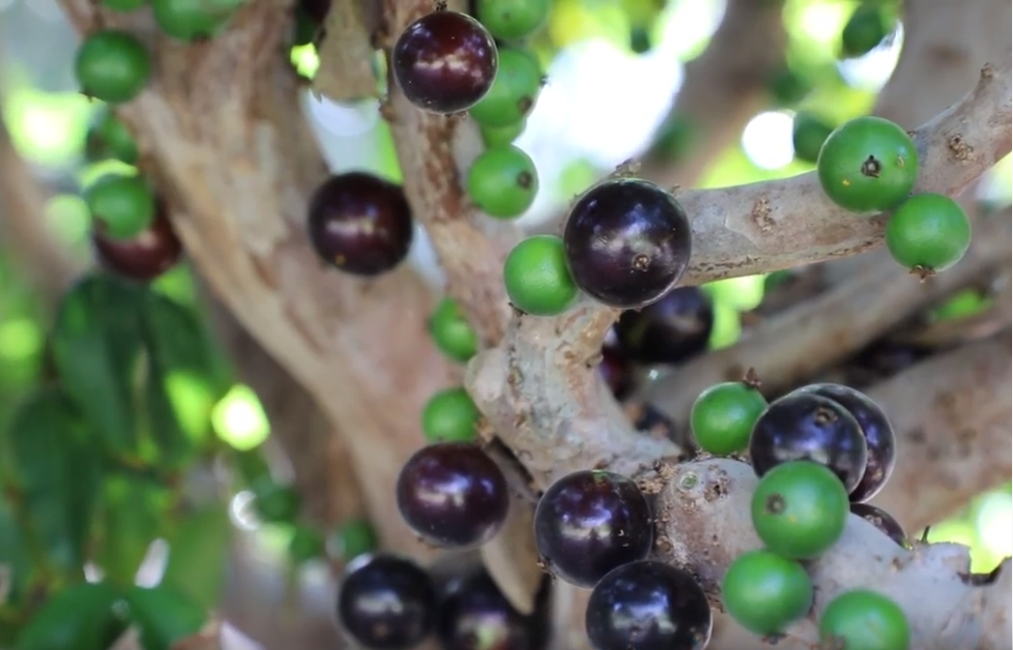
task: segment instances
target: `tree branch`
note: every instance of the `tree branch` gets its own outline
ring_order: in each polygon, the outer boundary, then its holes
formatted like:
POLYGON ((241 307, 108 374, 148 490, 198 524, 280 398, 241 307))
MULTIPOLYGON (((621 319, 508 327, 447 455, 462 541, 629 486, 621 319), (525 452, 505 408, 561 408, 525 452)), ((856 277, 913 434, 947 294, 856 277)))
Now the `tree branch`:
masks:
POLYGON ((693 132, 692 149, 673 161, 661 153, 649 154, 643 159, 642 175, 666 187, 677 185, 690 186, 741 134, 743 128, 763 105, 769 79, 782 63, 786 38, 783 17, 783 1, 729 0, 721 23, 704 52, 700 56, 686 64, 684 81, 676 96, 667 119, 686 120, 693 132))
POLYGON ((331 6, 324 23, 318 50, 320 66, 313 78, 313 89, 331 100, 339 102, 360 100, 378 95, 378 81, 373 66, 376 53, 370 38, 380 23, 376 3, 369 0, 331 0, 331 6))
POLYGON ((820 295, 766 320, 735 345, 692 360, 647 387, 645 397, 680 421, 686 421, 691 404, 703 390, 716 383, 741 378, 749 367, 755 368, 762 381, 764 393, 774 394, 812 377, 817 372, 846 358, 903 321, 916 310, 939 300, 974 281, 1010 257, 1011 224, 1010 209, 978 218, 971 248, 957 266, 921 284, 888 256, 878 258, 864 271, 820 295))

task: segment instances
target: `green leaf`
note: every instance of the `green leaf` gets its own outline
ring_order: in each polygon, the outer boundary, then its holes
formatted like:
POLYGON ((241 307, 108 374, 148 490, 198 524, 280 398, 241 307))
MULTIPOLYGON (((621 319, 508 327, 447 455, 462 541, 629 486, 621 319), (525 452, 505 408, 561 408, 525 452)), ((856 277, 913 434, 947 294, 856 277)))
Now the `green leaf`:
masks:
POLYGON ((55 595, 34 615, 19 637, 14 650, 106 650, 124 627, 114 613, 113 607, 119 598, 119 593, 109 585, 84 583, 71 587, 55 595))
POLYGON ((126 599, 129 605, 131 621, 140 629, 141 643, 145 650, 170 650, 174 644, 200 631, 208 615, 207 610, 173 588, 166 585, 160 585, 152 588, 134 587, 129 590, 126 599))
POLYGON ((15 470, 12 477, 17 494, 16 505, 23 521, 29 522, 32 540, 41 545, 52 564, 68 574, 80 574, 85 560, 85 548, 92 519, 100 491, 102 472, 102 460, 85 423, 63 392, 53 386, 38 390, 19 404, 3 434, 5 449, 15 470))
POLYGON ((25 604, 32 581, 36 578, 38 568, 33 563, 26 540, 7 501, 0 498, 0 568, 5 574, 5 579, 9 581, 5 604, 18 608, 25 604))
POLYGON ((231 529, 227 511, 224 506, 214 506, 193 512, 180 523, 173 536, 169 538, 169 558, 161 583, 188 597, 203 608, 210 609, 219 602, 225 579, 225 569, 231 529))
POLYGON ((156 292, 148 292, 142 304, 142 318, 145 346, 148 354, 147 381, 145 392, 149 418, 149 428, 160 453, 160 463, 166 465, 178 465, 187 460, 195 449, 195 443, 209 433, 212 408, 224 392, 217 384, 218 369, 203 326, 191 310, 156 292))
POLYGON ((161 535, 162 525, 172 503, 170 490, 145 478, 118 473, 107 477, 104 487, 103 507, 99 526, 100 534, 95 560, 105 572, 107 580, 122 585, 132 584, 136 573, 151 543, 161 535))
POLYGON ((138 309, 144 289, 106 275, 96 274, 83 278, 64 295, 58 310, 52 334, 53 359, 62 385, 67 393, 101 434, 106 445, 118 455, 135 456, 138 448, 137 418, 134 400, 134 378, 142 347, 142 337, 138 309))

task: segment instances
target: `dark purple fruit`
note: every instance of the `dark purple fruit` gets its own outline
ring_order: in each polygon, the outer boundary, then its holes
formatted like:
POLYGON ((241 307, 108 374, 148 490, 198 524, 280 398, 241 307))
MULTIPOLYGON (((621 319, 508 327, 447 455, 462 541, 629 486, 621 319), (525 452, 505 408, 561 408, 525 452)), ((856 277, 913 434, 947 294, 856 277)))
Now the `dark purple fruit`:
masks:
POLYGON ((659 299, 674 287, 687 267, 691 252, 691 232, 686 212, 673 196, 656 185, 645 180, 629 178, 615 178, 603 182, 591 188, 577 200, 570 211, 563 234, 567 263, 576 284, 586 293, 601 303, 617 308, 628 309, 640 308, 659 299))
POLYGON ((851 513, 860 517, 873 525, 903 548, 910 548, 910 542, 902 526, 890 514, 879 508, 866 503, 852 503, 850 509, 851 513))
POLYGON ((868 451, 867 462, 863 477, 858 484, 850 493, 850 501, 858 503, 866 502, 876 495, 887 482, 894 469, 896 457, 896 436, 883 410, 871 399, 863 393, 845 385, 824 383, 802 387, 798 392, 810 392, 832 400, 844 407, 858 422, 864 435, 868 451))
POLYGON ((412 213, 401 187, 366 172, 350 172, 330 177, 317 189, 310 201, 308 219, 308 231, 313 247, 322 260, 348 273, 361 276, 374 276, 393 269, 408 255, 413 236, 412 213))
POLYGON ((487 573, 480 571, 462 579, 441 604, 437 630, 437 636, 443 650, 533 650, 537 645, 537 632, 532 618, 520 614, 510 603, 487 573))
POLYGON ((153 280, 175 266, 181 258, 183 247, 161 205, 148 229, 132 239, 120 240, 105 237, 101 232, 101 224, 96 222, 97 229, 91 235, 97 260, 102 267, 123 277, 142 282, 153 280))
POLYGON ((537 549, 549 571, 560 579, 580 587, 591 588, 607 573, 618 566, 646 558, 653 544, 654 532, 651 510, 646 498, 632 479, 606 470, 582 470, 567 475, 553 483, 545 492, 537 504, 534 524, 537 549))
POLYGON ((631 310, 623 313, 614 327, 618 344, 625 355, 635 362, 650 363, 677 364, 706 350, 714 322, 714 313, 711 298, 702 290, 696 286, 676 288, 668 292, 659 300, 638 311, 631 310))
POLYGON ((810 460, 828 467, 840 478, 849 492, 854 489, 862 478, 868 458, 868 450, 861 427, 855 418, 838 402, 811 393, 793 392, 771 403, 755 424, 749 441, 749 452, 755 473, 760 478, 776 465, 790 461, 810 460))
POLYGON ((498 52, 493 38, 481 23, 467 15, 449 10, 439 10, 422 17, 408 26, 397 40, 391 55, 391 66, 395 80, 407 99, 415 106, 435 113, 450 114, 467 110, 476 104, 488 93, 496 76, 498 65, 498 52))
POLYGON ((602 348, 602 359, 597 368, 600 375, 616 399, 621 400, 628 396, 635 386, 634 371, 633 365, 626 357, 613 347, 607 345, 602 348))
POLYGON ((306 14, 315 25, 321 25, 325 20, 331 8, 332 0, 299 0, 298 5, 306 14))
POLYGON ((501 528, 508 513, 509 501, 508 485, 502 472, 493 460, 478 447, 469 443, 436 443, 420 449, 412 456, 401 470, 396 487, 397 502, 402 517, 419 536, 434 546, 453 548, 477 546, 489 541, 501 528))
POLYGON ((709 643, 712 631, 712 614, 707 598, 702 588, 689 573, 665 563, 654 561, 640 561, 619 567, 609 573, 593 588, 587 607, 585 624, 589 640, 596 650, 703 650, 709 643))
POLYGON ((337 608, 339 621, 344 630, 360 645, 371 650, 405 650, 421 643, 433 630, 437 615, 437 591, 429 575, 412 561, 391 555, 361 555, 349 565, 339 589, 337 608))
POLYGON ((932 348, 881 339, 871 344, 855 355, 851 363, 859 369, 863 370, 883 378, 891 377, 923 360, 932 354, 932 348))

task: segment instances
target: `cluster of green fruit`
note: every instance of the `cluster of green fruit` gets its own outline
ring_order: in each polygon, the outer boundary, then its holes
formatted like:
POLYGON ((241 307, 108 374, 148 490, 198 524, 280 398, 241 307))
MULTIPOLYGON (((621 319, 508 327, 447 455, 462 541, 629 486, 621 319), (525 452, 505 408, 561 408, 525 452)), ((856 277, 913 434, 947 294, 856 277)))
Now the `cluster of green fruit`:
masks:
MULTIPOLYGON (((831 550, 843 535, 850 513, 863 518, 904 548, 908 543, 899 524, 890 515, 866 503, 884 486, 893 470, 896 438, 883 411, 870 399, 855 389, 835 384, 818 384, 802 387, 768 404, 751 381, 721 383, 702 392, 691 410, 691 427, 699 448, 715 455, 747 454, 759 480, 751 500, 752 525, 765 548, 746 552, 732 562, 722 582, 722 598, 726 611, 747 630, 763 636, 781 636, 791 624, 808 615, 814 604, 814 587, 801 561, 815 560, 831 550)), ((836 647, 869 650, 909 650, 911 632, 904 611, 887 596, 865 588, 845 591, 826 603, 820 616, 820 639, 836 647)))

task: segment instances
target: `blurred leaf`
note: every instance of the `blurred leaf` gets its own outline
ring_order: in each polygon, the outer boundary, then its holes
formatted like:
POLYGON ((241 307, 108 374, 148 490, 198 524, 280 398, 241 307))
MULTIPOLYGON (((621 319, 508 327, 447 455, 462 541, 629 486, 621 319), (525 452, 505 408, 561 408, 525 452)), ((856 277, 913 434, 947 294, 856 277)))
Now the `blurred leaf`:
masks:
POLYGON ((5 604, 18 608, 26 601, 31 582, 36 578, 35 572, 37 568, 32 561, 25 537, 18 524, 8 502, 4 499, 0 499, 0 570, 5 572, 4 580, 8 580, 5 604))
POLYGON ((138 448, 137 416, 133 395, 133 380, 142 345, 142 334, 137 311, 145 290, 106 275, 90 275, 79 281, 64 296, 58 311, 52 335, 54 361, 64 389, 101 434, 106 445, 116 454, 135 457, 138 448))
POLYGON ((84 583, 69 588, 55 595, 35 615, 19 637, 15 650, 106 650, 122 630, 122 625, 114 613, 113 607, 119 598, 119 593, 109 585, 84 583))
POLYGON ((107 477, 104 488, 104 497, 100 523, 100 543, 97 548, 95 560, 104 571, 108 580, 117 584, 128 585, 133 583, 135 575, 151 544, 159 535, 162 529, 162 522, 168 511, 171 495, 167 488, 144 478, 118 473, 107 477))
POLYGON ((134 587, 129 590, 126 598, 129 605, 131 621, 140 628, 143 650, 171 650, 173 644, 198 632, 207 618, 208 611, 173 588, 166 585, 160 585, 152 588, 134 587))
POLYGON ((20 404, 4 432, 4 447, 13 466, 11 479, 15 484, 18 495, 16 506, 30 525, 33 539, 42 546, 49 560, 63 571, 70 574, 81 573, 85 559, 85 547, 92 518, 100 491, 102 470, 101 459, 86 424, 62 391, 54 387, 40 388, 20 404))
POLYGON ((161 583, 188 597, 199 606, 209 610, 218 603, 224 585, 226 560, 229 546, 231 526, 226 508, 220 504, 193 512, 180 522, 174 534, 169 540, 169 558, 161 583))

